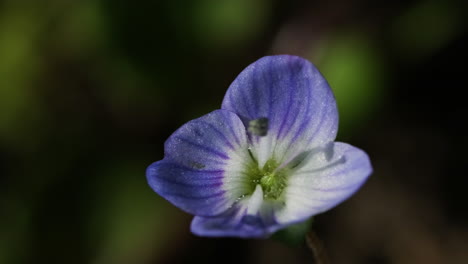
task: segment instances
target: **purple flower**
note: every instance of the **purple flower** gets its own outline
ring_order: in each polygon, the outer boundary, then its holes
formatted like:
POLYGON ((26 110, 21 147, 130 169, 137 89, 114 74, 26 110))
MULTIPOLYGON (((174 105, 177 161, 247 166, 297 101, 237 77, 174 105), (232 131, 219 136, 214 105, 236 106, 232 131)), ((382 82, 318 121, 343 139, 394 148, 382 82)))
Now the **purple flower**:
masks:
POLYGON ((165 143, 165 155, 163 160, 151 164, 147 170, 147 179, 153 190, 181 209, 195 216, 191 225, 191 232, 203 236, 265 237, 286 226, 306 220, 337 205, 357 191, 371 173, 372 169, 368 156, 361 150, 345 143, 335 142, 338 124, 338 114, 334 96, 327 82, 311 63, 299 57, 282 55, 261 58, 246 68, 234 81, 228 89, 220 109, 187 123, 173 133, 165 143))

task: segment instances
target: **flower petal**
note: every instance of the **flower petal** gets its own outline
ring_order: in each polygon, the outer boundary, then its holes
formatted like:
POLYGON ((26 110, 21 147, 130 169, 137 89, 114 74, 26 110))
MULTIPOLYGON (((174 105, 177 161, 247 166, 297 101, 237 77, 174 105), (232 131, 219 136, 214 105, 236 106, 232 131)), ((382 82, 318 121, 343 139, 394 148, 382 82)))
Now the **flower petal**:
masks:
POLYGON ((202 236, 220 237, 223 236, 249 238, 264 238, 283 227, 276 222, 273 217, 274 208, 275 204, 268 203, 263 201, 263 192, 261 187, 258 185, 252 195, 240 201, 226 212, 216 217, 204 217, 196 216, 193 220, 191 226, 192 233, 202 236))
POLYGON ((217 110, 200 118, 188 122, 171 135, 165 144, 165 155, 164 159, 149 166, 147 170, 147 178, 150 186, 158 193, 172 203, 185 211, 195 215, 208 216, 220 214, 230 208, 242 191, 242 185, 236 181, 239 171, 243 168, 241 164, 247 154, 247 140, 243 124, 235 114, 224 110, 217 110))
POLYGON ((149 184, 157 193, 181 209, 192 214, 214 215, 224 211, 229 207, 228 200, 224 197, 225 192, 221 189, 223 170, 203 171, 183 166, 166 160, 162 160, 151 164, 147 171, 147 176, 149 184))
POLYGON ((286 55, 264 57, 250 65, 236 78, 229 88, 223 101, 222 109, 230 110, 239 115, 247 128, 253 127, 251 131, 259 131, 259 133, 250 133, 250 140, 254 146, 252 150, 259 163, 260 167, 273 155, 279 161, 288 161, 284 159, 292 158, 305 149, 310 149, 334 140, 337 132, 338 116, 334 96, 327 82, 315 67, 308 61, 299 57, 286 55), (267 120, 267 131, 261 130, 262 126, 257 121, 267 120))
POLYGON ((282 224, 302 221, 312 216, 330 209, 349 197, 361 186, 372 172, 372 168, 367 154, 363 151, 348 144, 336 142, 337 143, 330 143, 318 151, 312 151, 306 159, 296 168, 288 182, 285 192, 285 206, 276 212, 276 219, 282 224))

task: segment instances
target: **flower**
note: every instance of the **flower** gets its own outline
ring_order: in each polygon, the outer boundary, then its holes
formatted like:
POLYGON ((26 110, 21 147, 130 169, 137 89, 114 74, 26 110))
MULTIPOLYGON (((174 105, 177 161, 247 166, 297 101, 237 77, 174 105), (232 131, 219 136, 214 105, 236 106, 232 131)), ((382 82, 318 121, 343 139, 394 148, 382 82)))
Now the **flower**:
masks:
POLYGON ((152 164, 147 168, 147 180, 152 189, 177 207, 195 216, 191 224, 191 232, 201 236, 265 237, 289 225, 304 221, 337 205, 358 190, 372 172, 372 168, 367 153, 346 143, 334 142, 338 125, 338 114, 334 96, 327 82, 315 67, 308 61, 299 57, 287 55, 262 57, 242 71, 228 89, 220 109, 187 123, 173 133, 165 143, 165 158, 152 164))

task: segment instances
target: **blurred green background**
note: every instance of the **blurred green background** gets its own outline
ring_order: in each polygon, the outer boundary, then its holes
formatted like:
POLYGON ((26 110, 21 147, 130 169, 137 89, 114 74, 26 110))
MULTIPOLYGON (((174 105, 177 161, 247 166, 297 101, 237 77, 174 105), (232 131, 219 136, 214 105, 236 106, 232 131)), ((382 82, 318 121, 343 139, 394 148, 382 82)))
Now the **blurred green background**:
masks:
POLYGON ((334 0, 329 1, 231 0, 168 1, 91 0, 71 1, 57 0, 0 0, 0 264, 30 263, 275 263, 312 263, 312 257, 305 247, 291 248, 270 240, 209 239, 194 237, 189 231, 190 216, 163 200, 146 185, 145 170, 149 164, 163 157, 163 143, 172 132, 187 121, 219 108, 227 87, 242 69, 262 56, 273 54, 292 54, 305 57, 315 63, 329 81, 336 95, 340 112, 340 129, 338 139, 366 149, 372 159, 375 173, 358 193, 342 205, 316 218, 314 224, 334 263, 468 263, 468 208, 466 194, 467 104, 464 96, 468 40, 466 32, 466 2, 451 0, 392 1, 334 0))

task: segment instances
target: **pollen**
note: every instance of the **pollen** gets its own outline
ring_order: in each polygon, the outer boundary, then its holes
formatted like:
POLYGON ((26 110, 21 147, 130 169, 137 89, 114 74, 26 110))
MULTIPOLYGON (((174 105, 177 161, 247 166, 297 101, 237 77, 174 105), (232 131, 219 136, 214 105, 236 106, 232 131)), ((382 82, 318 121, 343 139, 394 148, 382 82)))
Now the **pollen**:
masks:
POLYGON ((259 168, 258 164, 254 159, 245 172, 248 177, 247 186, 249 195, 254 192, 256 185, 260 185, 263 191, 264 199, 271 200, 277 200, 281 198, 284 190, 286 186, 287 174, 287 169, 281 168, 283 169, 278 168, 278 163, 273 159, 269 159, 262 168, 259 168))

